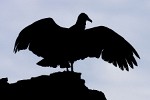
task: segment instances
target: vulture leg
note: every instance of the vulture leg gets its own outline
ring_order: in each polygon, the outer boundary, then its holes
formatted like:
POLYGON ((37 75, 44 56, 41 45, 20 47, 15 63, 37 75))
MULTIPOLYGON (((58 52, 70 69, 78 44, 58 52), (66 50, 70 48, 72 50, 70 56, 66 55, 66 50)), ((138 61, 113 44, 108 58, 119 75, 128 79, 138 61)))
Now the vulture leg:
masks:
POLYGON ((75 72, 73 70, 73 62, 71 62, 71 72, 75 72))
POLYGON ((68 67, 66 68, 67 72, 69 71, 68 67))

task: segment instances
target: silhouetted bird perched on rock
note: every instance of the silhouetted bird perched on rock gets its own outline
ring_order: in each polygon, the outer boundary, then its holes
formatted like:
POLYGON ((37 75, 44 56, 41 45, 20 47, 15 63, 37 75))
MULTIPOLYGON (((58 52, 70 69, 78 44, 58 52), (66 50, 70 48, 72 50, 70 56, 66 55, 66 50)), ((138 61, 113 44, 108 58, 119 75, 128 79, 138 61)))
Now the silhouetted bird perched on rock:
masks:
POLYGON ((134 57, 134 55, 140 58, 137 52, 129 42, 128 42, 121 36, 111 29, 107 27, 103 26, 99 26, 87 29, 85 29, 86 25, 86 21, 88 21, 92 22, 92 21, 85 13, 81 13, 78 17, 77 21, 74 25, 69 28, 62 27, 56 24, 54 20, 51 18, 47 18, 41 19, 24 28, 20 33, 17 38, 15 43, 14 50, 15 53, 20 50, 28 49, 34 53, 36 55, 44 58, 36 64, 45 67, 51 67, 55 68, 60 65, 60 68, 67 68, 71 67, 71 71, 73 71, 73 63, 78 60, 82 60, 88 57, 93 57, 100 58, 100 57, 105 61, 111 63, 115 66, 119 66, 120 69, 129 71, 129 66, 132 68, 137 65, 137 63, 134 57))

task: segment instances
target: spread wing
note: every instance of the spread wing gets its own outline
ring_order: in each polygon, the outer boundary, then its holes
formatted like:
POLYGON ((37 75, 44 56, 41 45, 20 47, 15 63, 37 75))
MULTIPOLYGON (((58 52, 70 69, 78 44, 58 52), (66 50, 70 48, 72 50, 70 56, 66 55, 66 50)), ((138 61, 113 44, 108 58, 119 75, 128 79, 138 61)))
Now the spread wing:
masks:
POLYGON ((24 50, 28 48, 29 48, 30 52, 31 51, 38 56, 46 57, 51 55, 52 57, 53 52, 57 52, 59 45, 62 45, 56 40, 60 40, 61 42, 61 37, 60 35, 64 33, 68 29, 66 28, 60 27, 60 26, 56 24, 52 18, 46 18, 37 21, 26 27, 21 31, 16 40, 14 48, 14 50, 15 54, 17 51, 24 50))
POLYGON ((88 56, 91 57, 95 57, 99 58, 101 56, 103 60, 113 64, 115 67, 119 66, 119 68, 123 70, 126 69, 128 72, 129 68, 129 65, 132 69, 134 64, 135 65, 137 66, 137 63, 135 59, 134 55, 139 58, 140 58, 137 52, 129 42, 128 42, 121 36, 114 31, 106 27, 102 26, 97 26, 99 27, 96 27, 85 30, 84 34, 82 38, 85 42, 86 40, 86 44, 84 43, 81 45, 86 47, 83 48, 87 48, 84 50, 85 56, 83 58, 88 56))

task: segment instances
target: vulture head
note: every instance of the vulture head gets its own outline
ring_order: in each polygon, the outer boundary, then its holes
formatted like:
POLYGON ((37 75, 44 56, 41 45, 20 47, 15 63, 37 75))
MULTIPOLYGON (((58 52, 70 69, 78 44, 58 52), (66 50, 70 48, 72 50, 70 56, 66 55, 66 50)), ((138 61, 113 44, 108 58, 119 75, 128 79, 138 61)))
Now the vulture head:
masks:
POLYGON ((82 23, 80 22, 86 22, 87 21, 92 22, 92 21, 88 16, 87 14, 83 13, 81 13, 78 17, 77 23, 78 22, 82 23))
POLYGON ((88 16, 87 14, 83 13, 79 14, 79 15, 76 22, 73 26, 70 27, 71 31, 73 28, 73 32, 74 30, 78 31, 85 30, 86 25, 86 21, 88 21, 92 23, 92 21, 88 16))

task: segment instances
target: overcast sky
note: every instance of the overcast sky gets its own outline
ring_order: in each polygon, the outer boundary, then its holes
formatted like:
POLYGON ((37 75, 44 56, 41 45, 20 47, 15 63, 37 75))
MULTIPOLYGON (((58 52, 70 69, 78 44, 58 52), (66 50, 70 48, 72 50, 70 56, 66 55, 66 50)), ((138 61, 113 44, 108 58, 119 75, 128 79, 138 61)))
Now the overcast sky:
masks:
POLYGON ((82 72, 82 78, 86 80, 86 85, 91 89, 95 89, 104 92, 108 100, 147 100, 150 96, 150 68, 149 64, 150 60, 150 6, 150 0, 1 0, 0 3, 0 66, 0 78, 8 77, 8 81, 11 83, 21 80, 42 75, 48 75, 51 73, 58 71, 62 71, 65 69, 55 68, 43 68, 35 64, 41 59, 28 50, 21 51, 16 54, 13 53, 14 44, 17 37, 19 33, 23 28, 37 20, 48 17, 52 17, 58 25, 65 27, 69 27, 74 24, 76 20, 78 15, 82 12, 87 13, 89 17, 93 20, 93 23, 87 23, 87 28, 102 25, 106 26, 112 29, 125 38, 129 42, 130 42, 140 55, 141 59, 136 59, 138 63, 138 67, 136 67, 128 72, 126 71, 121 71, 118 67, 114 67, 113 65, 106 62, 101 59, 89 58, 84 60, 75 62, 74 67, 76 72, 82 72))

